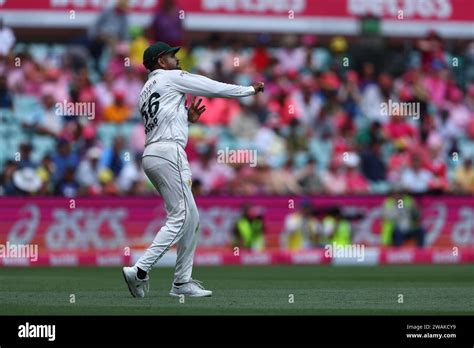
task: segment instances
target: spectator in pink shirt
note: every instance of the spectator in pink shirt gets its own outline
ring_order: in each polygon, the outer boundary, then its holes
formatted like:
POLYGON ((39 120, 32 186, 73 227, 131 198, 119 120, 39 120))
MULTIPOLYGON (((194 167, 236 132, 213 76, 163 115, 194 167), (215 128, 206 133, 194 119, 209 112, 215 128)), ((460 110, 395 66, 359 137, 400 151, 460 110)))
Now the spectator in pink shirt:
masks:
POLYGON ((452 88, 449 92, 449 101, 447 104, 447 108, 449 116, 448 123, 451 123, 457 131, 457 132, 464 133, 465 129, 468 125, 472 114, 466 105, 463 101, 463 94, 461 90, 457 88, 452 88))
POLYGON ((429 96, 430 100, 435 106, 443 109, 447 95, 449 82, 449 75, 450 73, 448 69, 438 61, 433 63, 433 69, 431 73, 424 77, 423 84, 426 89, 429 96))
POLYGON ((348 166, 346 177, 347 193, 354 194, 361 194, 369 192, 369 185, 367 181, 357 168, 357 166, 348 166))
POLYGON ((283 43, 284 47, 278 48, 276 52, 276 56, 278 60, 280 66, 284 72, 294 71, 298 71, 305 65, 306 61, 306 53, 304 47, 298 47, 298 37, 293 34, 287 34, 283 39, 283 43))
POLYGON ((69 78, 69 74, 65 73, 58 69, 54 68, 49 68, 44 73, 44 82, 42 86, 42 91, 49 89, 53 91, 53 97, 56 102, 70 101, 70 97, 68 88, 69 78))
POLYGON ((340 127, 342 128, 336 128, 336 133, 333 137, 333 156, 337 158, 343 158, 344 153, 353 152, 355 151, 355 137, 354 130, 351 126, 350 118, 347 118, 348 122, 340 127))
POLYGON ((131 66, 124 68, 124 74, 117 78, 114 83, 114 91, 120 91, 125 92, 125 103, 131 110, 138 109, 137 100, 139 100, 139 95, 141 90, 143 86, 143 83, 137 70, 131 66))
POLYGON ((232 195, 240 196, 244 196, 257 195, 262 188, 260 184, 258 179, 257 168, 249 166, 245 164, 240 164, 235 167, 235 175, 234 179, 230 183, 230 189, 232 195))
POLYGON ((84 69, 84 70, 80 71, 76 77, 75 85, 76 85, 78 93, 78 102, 88 102, 95 103, 97 100, 94 86, 91 82, 88 73, 88 71, 84 69))
POLYGON ((137 153, 144 150, 143 149, 145 144, 145 133, 144 126, 142 122, 138 122, 134 127, 131 134, 130 141, 130 147, 132 151, 132 152, 137 153))
POLYGON ((38 97, 41 95, 41 89, 43 81, 41 72, 40 68, 37 64, 32 61, 25 61, 23 66, 24 80, 24 93, 38 97))
POLYGON ((234 173, 233 168, 224 163, 218 163, 214 155, 216 152, 211 144, 204 144, 199 145, 199 158, 196 160, 190 163, 191 170, 193 174, 193 179, 198 179, 202 184, 202 192, 204 195, 209 194, 216 194, 224 192, 227 188, 228 183, 234 178, 234 173))
POLYGON ((369 185, 368 182, 359 170, 360 158, 358 154, 353 152, 349 152, 344 155, 341 164, 346 169, 344 173, 344 178, 346 185, 346 193, 357 194, 363 193, 367 193, 369 189, 369 185))
POLYGON ((404 96, 407 101, 413 99, 426 102, 431 98, 424 82, 424 77, 420 69, 411 69, 406 72, 398 82, 396 88, 399 92, 400 100, 401 102, 404 96))
POLYGON ((321 178, 322 183, 324 188, 324 191, 329 194, 343 194, 347 192, 347 183, 345 174, 345 170, 338 162, 333 160, 330 164, 328 169, 322 173, 321 178))
POLYGON ((268 107, 269 111, 276 114, 280 116, 280 125, 289 125, 293 119, 298 118, 298 110, 296 110, 295 102, 294 102, 289 94, 282 88, 280 88, 275 97, 275 98, 270 101, 268 107))
POLYGON ((392 141, 397 141, 403 139, 409 143, 413 142, 417 134, 417 130, 411 125, 406 121, 405 116, 391 115, 393 116, 389 116, 390 120, 383 128, 383 132, 386 138, 392 141))
POLYGON ((131 67, 132 63, 130 59, 130 52, 128 44, 129 43, 123 42, 116 45, 112 57, 109 62, 108 66, 106 70, 112 73, 112 75, 116 78, 120 76, 125 73, 125 69, 127 66, 127 62, 131 67))

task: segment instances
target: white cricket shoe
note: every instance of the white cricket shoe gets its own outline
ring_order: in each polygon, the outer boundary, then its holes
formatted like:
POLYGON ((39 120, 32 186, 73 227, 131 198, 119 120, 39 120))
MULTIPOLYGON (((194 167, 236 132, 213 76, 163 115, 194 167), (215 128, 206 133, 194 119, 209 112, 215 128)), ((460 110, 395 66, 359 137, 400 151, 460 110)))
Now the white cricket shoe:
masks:
POLYGON ((178 297, 182 295, 190 297, 208 297, 212 296, 212 291, 205 289, 200 281, 192 279, 186 283, 179 286, 173 285, 171 290, 169 294, 171 296, 178 297))
POLYGON ((129 290, 133 297, 137 297, 142 298, 149 292, 149 276, 142 280, 137 277, 137 271, 136 267, 123 267, 122 272, 126 283, 127 283, 129 290))

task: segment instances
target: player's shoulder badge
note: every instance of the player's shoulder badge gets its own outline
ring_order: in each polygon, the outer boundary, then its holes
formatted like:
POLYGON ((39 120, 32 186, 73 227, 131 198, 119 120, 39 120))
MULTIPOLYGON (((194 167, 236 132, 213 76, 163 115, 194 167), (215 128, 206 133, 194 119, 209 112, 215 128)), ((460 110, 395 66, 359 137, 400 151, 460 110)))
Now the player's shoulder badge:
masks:
POLYGON ((186 76, 184 75, 188 74, 188 72, 183 70, 182 70, 180 74, 180 76, 186 76))

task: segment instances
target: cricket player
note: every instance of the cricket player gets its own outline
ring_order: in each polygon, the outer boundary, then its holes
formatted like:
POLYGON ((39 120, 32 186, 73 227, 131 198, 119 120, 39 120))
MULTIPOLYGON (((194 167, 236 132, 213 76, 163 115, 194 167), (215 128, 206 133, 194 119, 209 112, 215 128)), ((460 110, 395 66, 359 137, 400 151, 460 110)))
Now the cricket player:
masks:
POLYGON ((186 95, 213 97, 244 97, 263 92, 264 84, 260 82, 248 87, 221 83, 205 77, 182 71, 175 54, 181 47, 172 47, 162 42, 156 42, 144 51, 143 64, 151 72, 140 94, 139 105, 144 123, 146 139, 142 162, 145 173, 164 199, 167 216, 165 224, 160 230, 149 247, 133 267, 123 267, 123 276, 133 297, 144 297, 149 291, 149 273, 154 264, 175 244, 177 244, 177 257, 173 283, 169 295, 176 296, 204 297, 212 295, 212 291, 205 289, 201 282, 192 278, 193 259, 197 242, 199 223, 198 210, 191 191, 191 173, 185 150, 188 138, 188 126, 198 120, 205 110, 205 106, 201 106, 202 98, 195 102, 195 96, 187 108, 185 104, 186 95))

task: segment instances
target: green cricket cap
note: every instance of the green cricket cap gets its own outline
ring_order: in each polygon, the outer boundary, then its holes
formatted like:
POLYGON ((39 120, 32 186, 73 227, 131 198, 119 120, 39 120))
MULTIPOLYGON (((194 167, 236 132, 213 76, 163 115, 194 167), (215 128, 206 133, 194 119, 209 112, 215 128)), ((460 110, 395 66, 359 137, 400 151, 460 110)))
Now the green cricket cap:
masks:
POLYGON ((159 41, 151 45, 144 51, 143 58, 143 63, 146 67, 148 66, 147 62, 151 62, 156 58, 164 54, 170 53, 174 52, 175 53, 180 50, 181 47, 173 47, 163 42, 159 41))

